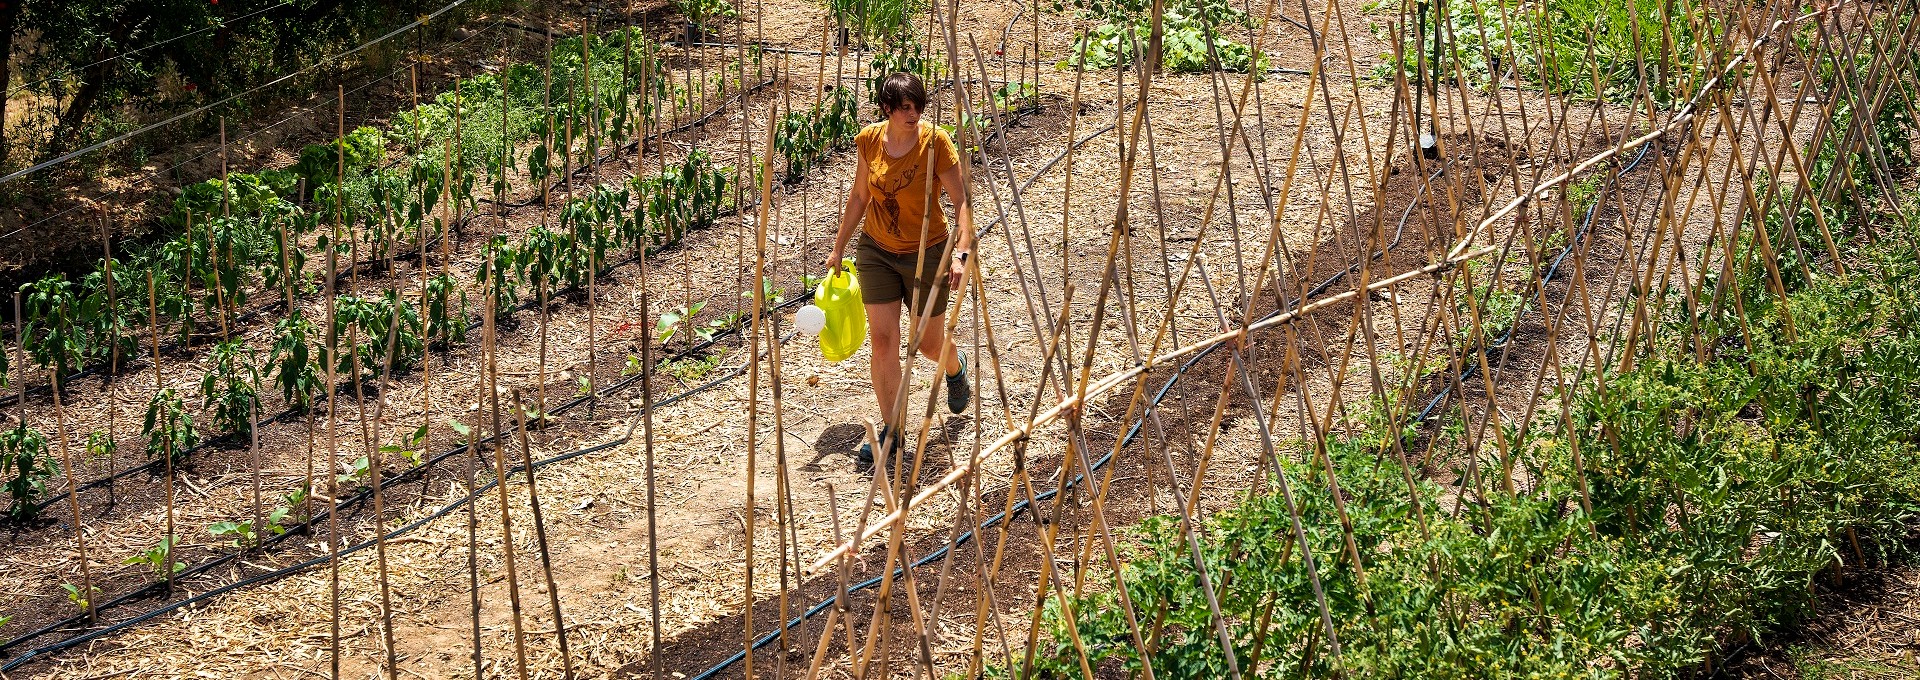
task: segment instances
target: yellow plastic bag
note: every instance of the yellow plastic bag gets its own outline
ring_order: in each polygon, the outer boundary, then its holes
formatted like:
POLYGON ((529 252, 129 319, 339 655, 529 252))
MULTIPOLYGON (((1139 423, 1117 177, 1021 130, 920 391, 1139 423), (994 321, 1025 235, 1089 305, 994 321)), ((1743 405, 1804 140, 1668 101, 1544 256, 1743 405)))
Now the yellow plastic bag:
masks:
POLYGON ((821 283, 815 294, 815 304, 825 312, 826 323, 818 338, 825 359, 831 362, 843 361, 859 350, 867 338, 868 325, 861 291, 854 262, 850 257, 844 263, 839 272, 830 276, 821 283))

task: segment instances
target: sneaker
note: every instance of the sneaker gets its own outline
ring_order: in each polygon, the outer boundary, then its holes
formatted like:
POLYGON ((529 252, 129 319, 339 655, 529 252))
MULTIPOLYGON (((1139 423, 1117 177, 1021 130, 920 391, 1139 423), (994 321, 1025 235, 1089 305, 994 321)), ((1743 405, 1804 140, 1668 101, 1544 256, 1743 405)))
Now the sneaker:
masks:
POLYGON ((945 377, 949 410, 956 415, 965 412, 970 403, 971 397, 971 387, 968 377, 967 355, 963 351, 958 354, 960 369, 956 374, 945 377))
MULTIPOLYGON (((875 457, 872 442, 863 442, 856 452, 854 459, 855 469, 859 472, 866 472, 872 469, 875 461, 875 457)), ((896 455, 904 446, 903 438, 900 433, 892 431, 890 427, 883 425, 878 434, 878 439, 883 442, 891 438, 896 455)))

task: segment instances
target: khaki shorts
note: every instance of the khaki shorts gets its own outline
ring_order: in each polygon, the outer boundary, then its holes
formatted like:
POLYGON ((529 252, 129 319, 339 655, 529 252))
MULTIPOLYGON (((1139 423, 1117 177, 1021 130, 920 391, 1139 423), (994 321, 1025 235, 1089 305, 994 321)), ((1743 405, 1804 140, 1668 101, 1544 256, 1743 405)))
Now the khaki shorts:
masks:
POLYGON ((913 295, 907 298, 908 282, 915 280, 915 272, 920 256, 916 254, 896 254, 885 250, 863 236, 857 246, 855 260, 863 302, 867 304, 880 304, 904 300, 909 312, 919 314, 920 306, 931 297, 931 310, 934 315, 944 314, 948 305, 949 289, 946 268, 941 266, 940 256, 945 250, 945 241, 928 244, 922 274, 911 288, 913 295))

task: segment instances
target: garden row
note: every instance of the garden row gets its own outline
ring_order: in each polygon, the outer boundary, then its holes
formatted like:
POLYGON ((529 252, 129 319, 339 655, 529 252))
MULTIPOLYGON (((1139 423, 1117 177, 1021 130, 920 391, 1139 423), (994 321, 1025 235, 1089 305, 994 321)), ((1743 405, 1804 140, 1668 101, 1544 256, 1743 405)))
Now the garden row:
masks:
MULTIPOLYGON (((447 269, 423 278, 418 302, 395 291, 335 298, 332 327, 292 304, 273 329, 270 350, 253 350, 233 331, 250 296, 276 293, 289 304, 320 289, 323 278, 310 264, 329 255, 385 271, 409 240, 421 252, 459 226, 448 214, 478 208, 474 187, 484 180, 501 203, 513 178, 543 187, 592 160, 593 151, 644 132, 653 115, 692 109, 703 100, 702 87, 674 87, 658 46, 628 30, 555 42, 550 70, 529 63, 459 81, 453 90, 396 116, 389 128, 362 127, 329 144, 310 145, 293 167, 230 175, 193 185, 178 198, 168 221, 182 230, 179 236, 108 257, 76 283, 59 274, 24 286, 20 343, 27 358, 53 376, 70 376, 83 365, 127 364, 141 349, 144 328, 191 345, 197 334, 220 333, 203 376, 201 405, 221 434, 248 435, 263 390, 278 388, 289 408, 306 409, 325 387, 321 376, 330 364, 349 385, 382 375, 391 335, 393 369, 410 369, 429 346, 461 342, 473 324, 466 286, 447 269)), ((516 239, 496 234, 486 241, 473 283, 498 301, 501 316, 510 315, 528 289, 541 300, 561 288, 583 286, 590 270, 607 270, 609 252, 663 248, 735 209, 739 174, 698 149, 656 173, 576 192, 559 207, 557 226, 535 226, 516 239)), ((843 92, 811 110, 787 112, 776 147, 792 180, 847 143, 858 127, 854 97, 843 92)), ((43 435, 22 420, 0 438, 0 469, 5 471, 8 516, 25 520, 44 507, 47 481, 58 472, 43 435)), ((200 439, 192 408, 170 389, 160 389, 149 400, 141 432, 149 460, 193 451, 200 439)), ((99 432, 88 437, 90 452, 106 457, 117 444, 99 432)), ((695 327, 703 337, 739 320, 727 317, 695 327)), ((17 376, 0 352, 0 383, 17 376)), ((679 325, 662 320, 664 337, 679 325)))
MULTIPOLYGON (((1726 244, 1739 264, 1702 276, 1701 299, 1655 314, 1660 334, 1634 363, 1562 387, 1565 409, 1528 423, 1501 423, 1504 447, 1469 451, 1456 484, 1437 484, 1395 453, 1426 436, 1457 443, 1469 425, 1459 411, 1443 414, 1430 429, 1398 409, 1399 397, 1372 403, 1320 446, 1304 443, 1278 463, 1293 493, 1252 496, 1198 524, 1196 554, 1178 516, 1153 517, 1130 529, 1131 551, 1122 575, 1132 612, 1112 590, 1043 605, 1052 641, 990 676, 1079 677, 1083 648, 1089 665, 1138 670, 1149 660, 1159 677, 1225 677, 1224 634, 1241 673, 1265 679, 1349 674, 1403 677, 1688 677, 1715 667, 1725 651, 1779 632, 1811 611, 1817 585, 1863 565, 1910 558, 1920 505, 1920 322, 1920 232, 1899 216, 1865 207, 1911 205, 1912 190, 1884 198, 1873 172, 1913 172, 1914 121, 1905 104, 1890 102, 1861 132, 1877 137, 1885 156, 1832 132, 1813 159, 1807 193, 1832 199, 1788 206, 1791 183, 1765 194, 1781 197, 1726 244), (1150 657, 1134 646, 1129 618, 1138 621, 1150 657), (1200 569, 1209 577, 1219 610, 1212 610, 1200 569)), ((1844 88, 1830 66, 1816 73, 1829 87, 1844 88)), ((1842 108, 1832 130, 1849 130, 1853 114, 1842 108)), ((1864 76, 1873 63, 1863 55, 1853 76, 1864 76)))

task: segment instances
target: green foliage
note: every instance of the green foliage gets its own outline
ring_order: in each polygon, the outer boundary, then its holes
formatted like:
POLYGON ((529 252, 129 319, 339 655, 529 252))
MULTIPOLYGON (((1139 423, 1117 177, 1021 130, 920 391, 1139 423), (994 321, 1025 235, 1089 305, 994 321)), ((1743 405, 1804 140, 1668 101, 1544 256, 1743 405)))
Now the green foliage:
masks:
POLYGON ((912 18, 926 14, 927 7, 925 0, 827 0, 828 9, 836 24, 847 29, 853 38, 879 41, 892 39, 913 34, 912 18))
POLYGON ((178 541, 173 536, 164 537, 153 547, 122 562, 127 565, 145 565, 154 575, 156 579, 164 580, 186 569, 186 564, 172 560, 171 551, 178 541))
MULTIPOLYGON (((1709 65, 1699 59, 1694 47, 1704 40, 1717 40, 1723 26, 1694 2, 1572 0, 1549 3, 1521 3, 1503 0, 1478 3, 1446 3, 1447 15, 1436 30, 1436 17, 1423 10, 1418 18, 1425 30, 1407 29, 1398 62, 1410 79, 1417 79, 1419 66, 1426 63, 1430 77, 1449 81, 1459 76, 1475 87, 1487 87, 1496 77, 1510 80, 1517 75, 1549 90, 1587 98, 1623 102, 1638 98, 1644 82, 1647 96, 1660 106, 1674 106, 1692 95, 1680 88, 1703 78, 1709 65), (1436 41, 1449 49, 1437 52, 1436 41)), ((1371 11, 1398 11, 1398 5, 1382 2, 1370 6, 1371 11)), ((1383 74, 1390 74, 1396 59, 1386 56, 1383 74)))
MULTIPOLYGON (((208 533, 217 538, 232 536, 229 545, 236 548, 247 549, 258 546, 263 539, 256 530, 252 520, 226 521, 214 523, 208 527, 208 533)), ((290 511, 287 507, 278 508, 268 517, 262 519, 266 531, 273 535, 285 534, 286 529, 281 523, 290 511)))
POLYGON ((438 347, 446 347, 465 340, 468 327, 467 318, 469 304, 465 291, 459 285, 457 280, 449 274, 442 274, 428 280, 426 286, 427 310, 427 325, 425 336, 438 347))
POLYGON ((84 355, 86 343, 76 330, 73 314, 78 306, 71 283, 61 275, 46 277, 22 287, 26 323, 23 329, 25 349, 36 364, 50 369, 63 377, 76 371, 84 355))
MULTIPOLYGON (((1871 263, 1850 279, 1822 278, 1784 300, 1763 296, 1750 311, 1752 344, 1712 343, 1723 350, 1703 361, 1681 346, 1608 378, 1606 390, 1579 388, 1568 418, 1510 432, 1514 461, 1487 451, 1479 463, 1489 480, 1464 480, 1461 496, 1400 468, 1387 439, 1418 434, 1391 429, 1376 407, 1330 441, 1325 455, 1339 475, 1344 518, 1322 464, 1282 461, 1296 506, 1277 494, 1258 495, 1209 517, 1201 528, 1199 553, 1211 577, 1242 670, 1260 678, 1329 677, 1339 672, 1325 652, 1318 604, 1293 534, 1296 511, 1342 644, 1341 666, 1377 677, 1691 677, 1727 638, 1760 639, 1810 611, 1814 578, 1855 557, 1853 536, 1871 561, 1897 552, 1920 510, 1919 446, 1912 437, 1920 422, 1920 268, 1909 236, 1861 255, 1871 263), (1525 484, 1518 495, 1496 490, 1508 464, 1525 484), (1796 334, 1789 338, 1773 307, 1785 304, 1792 312, 1796 334), (1364 583, 1352 561, 1355 552, 1366 566, 1364 583), (1585 442, 1583 460, 1572 456, 1573 441, 1585 442), (1354 550, 1349 552, 1341 524, 1350 526, 1354 550), (1455 497, 1461 512, 1444 512, 1455 497)), ((1125 582, 1137 620, 1157 633, 1153 663, 1158 678, 1221 677, 1226 663, 1178 517, 1149 518, 1133 529, 1125 582)), ((1043 613, 1051 634, 1031 668, 1046 677, 1078 677, 1078 659, 1066 630, 1074 625, 1096 667, 1132 672, 1141 665, 1117 594, 1109 590, 1072 599, 1070 612, 1049 601, 1043 613)))
POLYGON ((89 433, 85 446, 85 450, 88 456, 95 459, 109 458, 117 452, 117 442, 105 432, 96 430, 89 433))
POLYGON ((684 383, 691 383, 699 380, 711 373, 718 366, 722 355, 714 354, 705 356, 680 359, 676 360, 666 359, 661 360, 656 367, 656 372, 672 376, 684 383))
POLYGON ((692 24, 704 32, 716 31, 722 20, 738 18, 739 13, 728 0, 671 0, 671 5, 692 24))
POLYGON ((347 178, 351 178, 367 170, 383 160, 386 154, 387 137, 379 129, 362 125, 344 137, 331 142, 307 145, 301 152, 300 159, 291 170, 298 178, 306 180, 308 186, 316 188, 327 185, 338 185, 342 172, 341 160, 343 147, 345 160, 344 171, 347 178))
POLYGON ((702 300, 670 310, 661 314, 655 330, 655 337, 663 345, 667 344, 678 331, 683 323, 691 324, 691 320, 703 310, 707 302, 702 300))
POLYGON ((636 223, 645 225, 645 231, 656 248, 676 243, 691 230, 709 226, 732 207, 732 168, 725 166, 714 166, 705 150, 694 150, 687 155, 679 165, 645 178, 635 178, 632 182, 633 193, 638 200, 633 219, 636 223))
POLYGON ((485 247, 481 264, 476 273, 476 278, 484 294, 494 299, 494 313, 496 322, 509 317, 518 304, 520 279, 518 272, 524 269, 522 253, 519 248, 512 246, 503 235, 495 235, 485 247))
MULTIPOLYGON (((1253 64, 1250 46, 1227 37, 1230 31, 1236 33, 1258 27, 1259 20, 1225 0, 1169 0, 1163 7, 1162 67, 1173 72, 1201 72, 1214 70, 1245 71, 1251 68, 1265 68, 1266 60, 1253 64)), ((1073 0, 1073 5, 1082 19, 1098 23, 1093 28, 1081 34, 1072 45, 1070 55, 1058 64, 1063 68, 1072 67, 1108 69, 1120 64, 1131 64, 1147 49, 1151 31, 1151 3, 1146 0, 1073 0)), ((1063 4, 1056 2, 1056 9, 1064 9, 1063 4)))
POLYGON ((89 586, 84 594, 81 588, 70 583, 61 583, 62 587, 67 593, 67 598, 77 609, 84 612, 89 609, 89 602, 100 595, 100 588, 89 586))
POLYGON ((398 455, 414 466, 424 464, 427 454, 424 447, 428 434, 428 427, 424 423, 413 431, 399 444, 382 445, 380 449, 381 453, 386 454, 398 455))
POLYGON ((211 366, 202 378, 201 387, 203 398, 202 408, 212 410, 212 421, 221 429, 241 437, 247 437, 252 432, 252 422, 259 407, 257 388, 260 378, 251 350, 242 340, 234 339, 216 344, 209 354, 211 366))
POLYGON ((861 129, 858 118, 858 104, 851 92, 836 87, 830 101, 821 102, 805 112, 789 112, 782 120, 773 145, 786 161, 785 178, 786 182, 794 182, 804 178, 807 172, 834 151, 845 148, 861 129))
POLYGON ((1524 301, 1523 296, 1493 276, 1477 261, 1472 261, 1465 267, 1473 284, 1470 291, 1464 288, 1465 279, 1460 280, 1453 295, 1455 320, 1463 341, 1490 344, 1500 341, 1516 323, 1524 301), (1480 327, 1479 337, 1472 336, 1476 310, 1480 327))
POLYGON ((43 434, 21 422, 15 427, 0 431, 0 483, 10 497, 6 515, 15 520, 29 519, 37 513, 39 500, 46 494, 46 480, 58 472, 58 467, 49 454, 46 440, 43 434))
POLYGON ((888 40, 884 49, 876 51, 869 65, 868 102, 877 104, 881 85, 887 77, 894 73, 910 73, 918 76, 931 88, 943 70, 940 62, 910 34, 902 34, 888 40))
POLYGON ((185 461, 190 450, 199 444, 199 436, 193 425, 193 419, 181 400, 170 387, 159 391, 149 400, 142 427, 142 433, 148 440, 145 450, 147 459, 152 460, 170 453, 175 464, 185 461))
POLYGON ((335 303, 335 337, 344 340, 350 336, 350 330, 357 343, 354 347, 341 349, 334 365, 338 374, 353 380, 354 357, 359 357, 361 379, 378 378, 387 359, 389 329, 394 330, 392 366, 395 371, 409 370, 424 356, 425 346, 421 334, 421 319, 417 309, 399 296, 397 291, 390 290, 377 297, 338 296, 335 303), (398 327, 392 325, 397 319, 398 327))
POLYGON ((325 387, 319 374, 324 365, 319 363, 314 345, 320 330, 296 307, 274 327, 275 341, 269 355, 268 362, 274 374, 273 382, 280 387, 283 398, 290 407, 303 410, 311 406, 314 395, 325 387))

